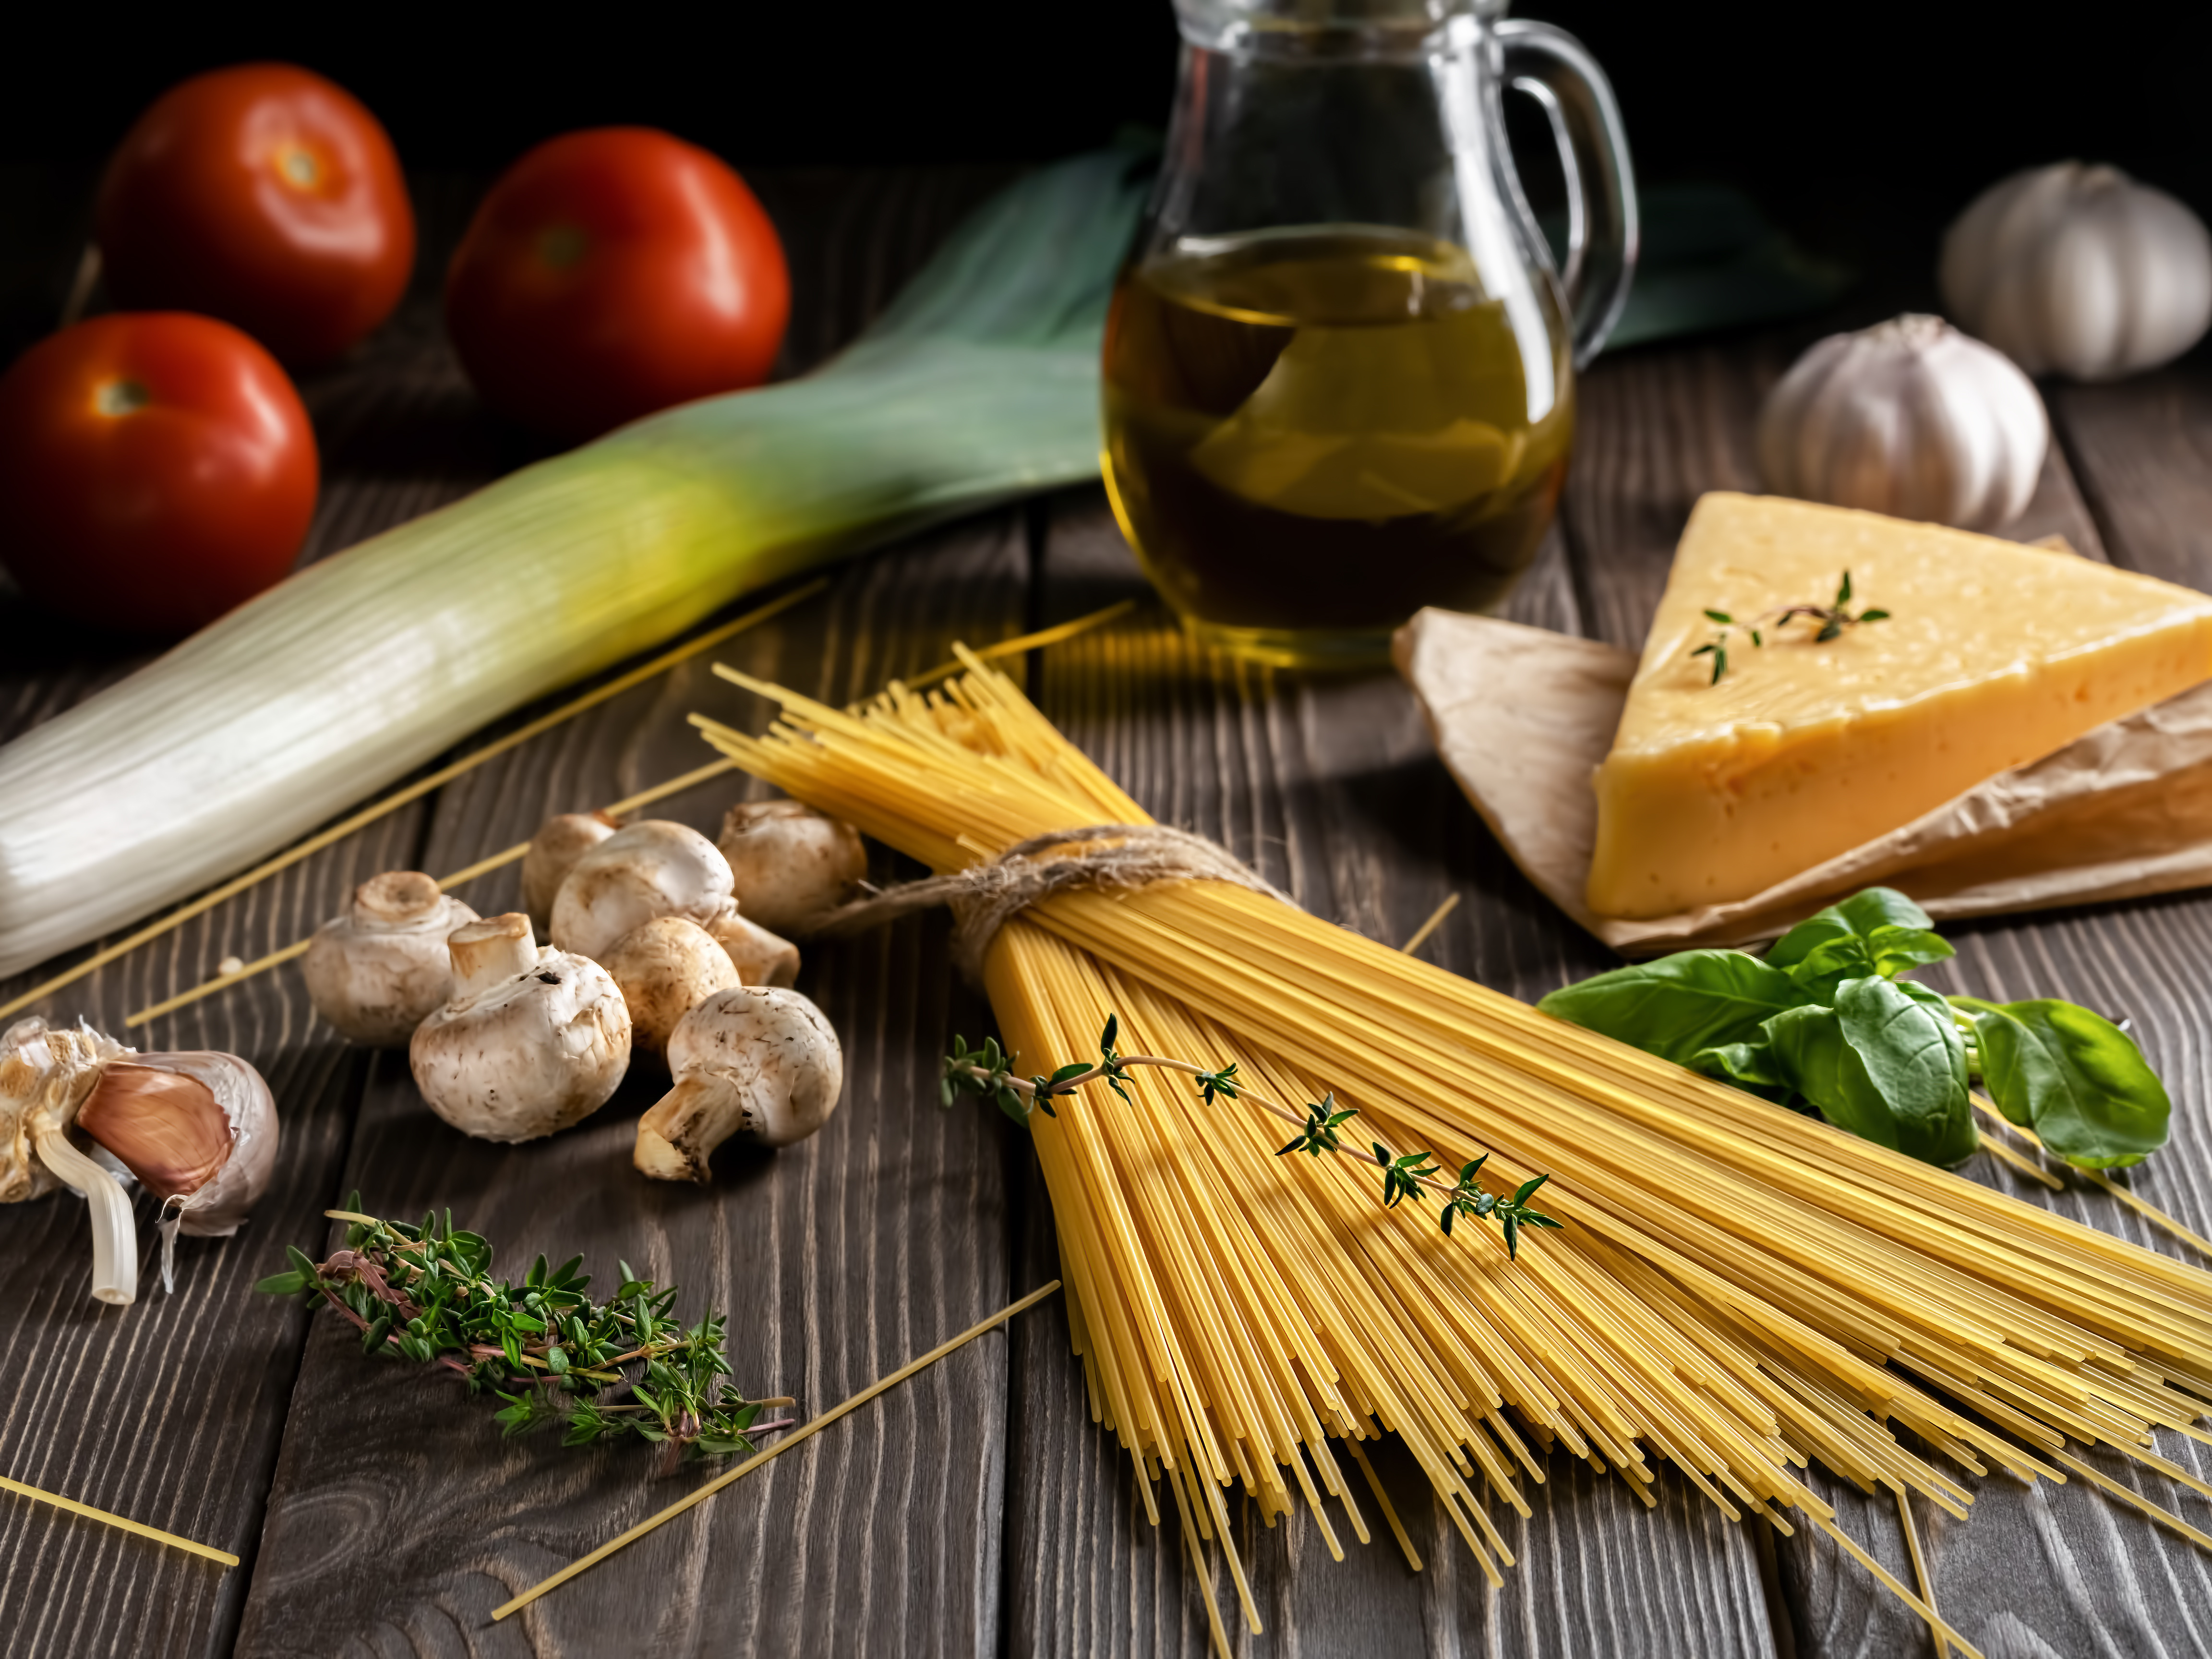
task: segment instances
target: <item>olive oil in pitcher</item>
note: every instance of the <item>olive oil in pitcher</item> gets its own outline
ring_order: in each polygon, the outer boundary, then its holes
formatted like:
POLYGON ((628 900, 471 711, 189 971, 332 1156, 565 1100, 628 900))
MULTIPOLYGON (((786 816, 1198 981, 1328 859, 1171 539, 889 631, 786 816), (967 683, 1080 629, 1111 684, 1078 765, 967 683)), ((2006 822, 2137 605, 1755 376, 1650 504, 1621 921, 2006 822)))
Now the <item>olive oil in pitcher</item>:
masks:
POLYGON ((1510 317, 1463 249, 1417 233, 1367 226, 1324 226, 1182 240, 1126 271, 1115 292, 1103 353, 1105 471, 1116 512, 1149 576, 1194 632, 1245 654, 1282 662, 1358 661, 1386 656, 1390 631, 1427 604, 1477 611, 1500 602, 1536 552, 1564 481, 1572 438, 1572 367, 1548 289, 1520 289, 1544 314, 1510 317), (1545 356, 1531 374, 1522 342, 1545 356))

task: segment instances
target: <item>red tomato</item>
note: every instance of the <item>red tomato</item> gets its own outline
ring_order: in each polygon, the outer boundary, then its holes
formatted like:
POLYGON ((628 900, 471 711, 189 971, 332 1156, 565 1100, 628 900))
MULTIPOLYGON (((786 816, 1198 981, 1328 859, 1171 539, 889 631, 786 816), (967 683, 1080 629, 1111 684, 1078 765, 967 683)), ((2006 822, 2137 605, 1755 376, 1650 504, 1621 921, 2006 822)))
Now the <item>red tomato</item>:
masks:
POLYGON ((654 129, 606 128, 566 134, 532 149, 500 179, 478 209, 449 269, 446 293, 447 325, 466 370, 486 401, 517 420, 562 437, 580 440, 676 403, 759 384, 769 376, 787 321, 790 283, 781 244, 770 220, 738 175, 711 154, 654 129))
POLYGON ((396 155, 384 129, 362 104, 334 83, 301 68, 256 64, 206 73, 181 83, 159 98, 131 128, 107 167, 95 214, 107 288, 120 307, 201 311, 244 327, 286 362, 309 365, 335 357, 388 317, 404 292, 415 259, 416 225, 396 155))
POLYGON ((60 611, 94 623, 146 634, 180 635, 210 622, 285 576, 309 526, 318 489, 318 456, 307 415, 291 384, 269 352, 228 323, 173 313, 107 314, 67 329, 27 350, 0 380, 0 558, 26 592, 60 611))

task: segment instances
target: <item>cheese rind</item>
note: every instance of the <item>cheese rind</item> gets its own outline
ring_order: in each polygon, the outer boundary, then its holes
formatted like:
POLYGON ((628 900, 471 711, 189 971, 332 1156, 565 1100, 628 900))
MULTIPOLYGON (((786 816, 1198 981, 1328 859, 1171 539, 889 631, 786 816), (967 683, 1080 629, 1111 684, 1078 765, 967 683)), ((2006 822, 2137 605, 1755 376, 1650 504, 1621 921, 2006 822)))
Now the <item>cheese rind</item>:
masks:
POLYGON ((2148 577, 1979 535, 1778 498, 1716 493, 1700 499, 1686 529, 1610 753, 1596 772, 1597 841, 1587 896, 1594 911, 1628 918, 1654 917, 1746 896, 1905 823, 2002 771, 2045 757, 2090 730, 2212 678, 2212 598, 2148 577), (1747 625, 1790 604, 1831 602, 1844 571, 1853 580, 1853 606, 1887 609, 1890 617, 1816 644, 1809 623, 1765 629, 1765 646, 1753 647, 1747 625), (1707 609, 1734 616, 1728 674, 1712 685, 1709 659, 1690 655, 1717 632, 1707 609))

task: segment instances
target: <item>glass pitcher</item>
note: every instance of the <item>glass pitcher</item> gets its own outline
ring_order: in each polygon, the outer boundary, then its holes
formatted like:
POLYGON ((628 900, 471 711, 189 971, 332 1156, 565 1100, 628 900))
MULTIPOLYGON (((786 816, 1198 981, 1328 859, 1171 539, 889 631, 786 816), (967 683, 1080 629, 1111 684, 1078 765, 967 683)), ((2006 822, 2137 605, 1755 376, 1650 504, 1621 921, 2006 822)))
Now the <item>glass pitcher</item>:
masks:
POLYGON ((1638 240, 1632 173, 1614 101, 1604 76, 1573 37, 1543 23, 1502 20, 1507 0, 1176 0, 1184 47, 1163 169, 1109 317, 1103 364, 1104 475, 1115 512, 1146 573, 1193 633, 1242 654, 1284 664, 1360 663, 1386 659, 1391 630, 1424 605, 1483 611, 1500 603, 1533 557, 1554 512, 1572 443, 1575 369, 1596 352, 1626 301, 1638 240), (1528 209, 1505 138, 1502 94, 1507 86, 1532 95, 1548 116, 1568 188, 1568 250, 1561 272, 1528 209))

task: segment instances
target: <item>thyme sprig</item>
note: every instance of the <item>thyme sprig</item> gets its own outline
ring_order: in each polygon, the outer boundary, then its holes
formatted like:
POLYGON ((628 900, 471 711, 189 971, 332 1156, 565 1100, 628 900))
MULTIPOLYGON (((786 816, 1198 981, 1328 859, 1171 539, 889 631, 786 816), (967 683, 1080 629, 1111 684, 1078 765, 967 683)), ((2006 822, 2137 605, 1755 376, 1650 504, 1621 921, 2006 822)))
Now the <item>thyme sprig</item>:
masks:
POLYGON ((325 1302, 361 1332, 365 1354, 435 1366, 465 1378, 471 1396, 489 1388, 505 1405, 494 1417, 509 1437, 556 1422, 568 1447, 631 1434, 664 1447, 663 1462, 753 1451, 753 1436, 792 1425, 789 1419, 762 1423, 763 1409, 790 1401, 750 1401, 722 1379, 731 1373, 723 1349, 726 1321, 712 1313, 686 1328, 672 1317, 677 1288, 659 1289, 623 1261, 616 1294, 602 1304, 588 1297, 580 1255, 554 1268, 539 1255, 519 1286, 490 1277, 493 1248, 482 1236, 454 1228, 450 1212, 412 1225, 360 1213, 358 1193, 331 1217, 349 1223, 343 1246, 319 1264, 298 1248, 286 1248, 290 1270, 260 1281, 258 1291, 325 1302), (626 1389, 629 1400, 609 1404, 603 1395, 626 1389))
POLYGON ((1852 627, 1887 619, 1892 613, 1882 608, 1866 608, 1855 615, 1848 609, 1854 595, 1849 570, 1843 572, 1834 604, 1827 605, 1803 603, 1778 607, 1740 625, 1729 612, 1710 608, 1704 609, 1705 617, 1717 626, 1712 638, 1690 653, 1691 658, 1711 657, 1711 684, 1717 684, 1729 669, 1729 641, 1736 627, 1744 628, 1755 648, 1764 647, 1765 634, 1803 619, 1819 623, 1811 642, 1817 644, 1832 641, 1852 627))
POLYGON ((1338 1108, 1333 1091, 1298 1111, 1262 1095, 1238 1077, 1235 1062, 1212 1070, 1171 1056, 1121 1054, 1117 1050, 1118 1016, 1112 1016, 1101 1036, 1099 1062, 1065 1064, 1048 1074, 1018 1076, 1016 1059, 991 1037, 972 1049, 959 1035, 943 1063, 939 1103, 949 1108, 961 1092, 981 1097, 1025 1128, 1036 1110, 1057 1117, 1054 1101, 1072 1096, 1089 1084, 1103 1082, 1127 1103, 1127 1075, 1133 1067, 1148 1066, 1181 1073, 1193 1079, 1201 1099, 1209 1106, 1222 1099, 1248 1103, 1296 1126, 1300 1132, 1275 1155, 1335 1153, 1370 1163, 1382 1171, 1382 1201, 1388 1209, 1425 1194, 1443 1199, 1437 1222, 1447 1236, 1459 1216, 1499 1222, 1510 1259, 1516 1255, 1519 1234, 1524 1227, 1559 1228, 1560 1222, 1528 1206, 1528 1201, 1550 1177, 1547 1173, 1526 1181, 1510 1198, 1487 1192, 1477 1179, 1489 1153, 1463 1165, 1455 1181, 1445 1181, 1443 1170, 1425 1151, 1395 1153, 1377 1139, 1366 1150, 1343 1143, 1344 1126, 1358 1113, 1355 1108, 1338 1108))

